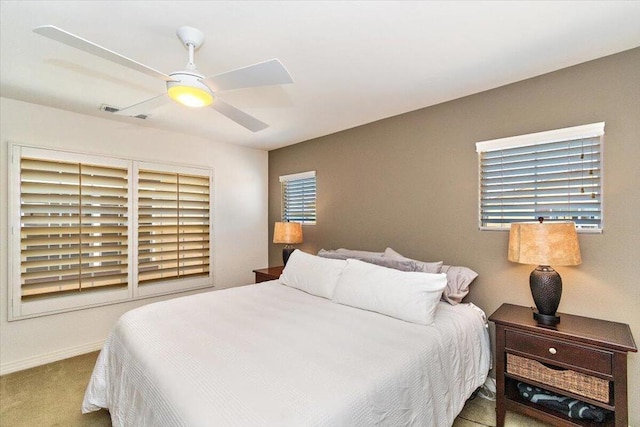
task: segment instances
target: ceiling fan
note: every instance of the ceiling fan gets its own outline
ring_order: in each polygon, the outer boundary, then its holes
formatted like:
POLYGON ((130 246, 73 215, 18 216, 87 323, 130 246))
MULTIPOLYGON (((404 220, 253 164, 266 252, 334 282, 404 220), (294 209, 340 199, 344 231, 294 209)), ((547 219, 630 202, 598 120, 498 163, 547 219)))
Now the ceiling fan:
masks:
POLYGON ((115 115, 137 116, 166 103, 172 99, 181 104, 191 107, 200 107, 209 106, 230 119, 251 131, 256 132, 266 128, 267 124, 223 101, 217 96, 218 92, 252 87, 293 83, 291 76, 279 60, 275 59, 236 69, 209 77, 204 77, 196 68, 194 61, 194 53, 204 42, 204 34, 196 28, 184 26, 177 29, 177 35, 189 52, 188 62, 184 70, 166 74, 96 44, 52 25, 46 25, 35 28, 34 32, 59 42, 156 78, 166 81, 167 92, 125 108, 114 111, 115 115))

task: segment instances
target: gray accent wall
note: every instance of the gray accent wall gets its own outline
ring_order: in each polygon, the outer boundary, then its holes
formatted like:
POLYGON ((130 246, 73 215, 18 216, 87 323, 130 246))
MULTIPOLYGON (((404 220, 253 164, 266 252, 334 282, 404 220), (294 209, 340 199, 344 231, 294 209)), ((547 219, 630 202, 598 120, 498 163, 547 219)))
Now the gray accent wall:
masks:
MULTIPOLYGON (((273 232, 273 222, 280 220, 280 175, 317 170, 317 225, 304 227, 304 243, 298 247, 313 254, 320 249, 346 248, 382 251, 388 246, 408 257, 470 267, 480 274, 466 300, 474 303, 490 314, 503 303, 533 305, 527 278, 534 266, 520 265, 506 261, 508 231, 478 231, 478 164, 475 143, 479 141, 605 121, 604 160, 604 230, 602 234, 579 234, 583 264, 576 267, 556 267, 563 279, 564 289, 559 311, 627 323, 640 344, 640 48, 631 50, 477 94, 379 121, 269 152, 269 240, 273 232)), ((628 356, 630 425, 640 425, 640 355, 633 353, 628 356)), ((281 246, 269 242, 269 265, 281 265, 281 246)))

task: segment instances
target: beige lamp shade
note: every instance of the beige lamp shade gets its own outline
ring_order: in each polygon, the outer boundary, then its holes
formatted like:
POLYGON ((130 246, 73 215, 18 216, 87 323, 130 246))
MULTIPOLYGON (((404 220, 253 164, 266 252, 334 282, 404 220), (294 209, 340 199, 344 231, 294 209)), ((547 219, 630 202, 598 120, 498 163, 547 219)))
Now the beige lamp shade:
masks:
POLYGON ((509 236, 508 260, 524 264, 548 266, 557 265, 561 266, 578 265, 582 262, 575 223, 571 222, 525 222, 521 223, 512 223, 509 236))
POLYGON ((295 222, 276 222, 274 228, 273 243, 290 244, 298 244, 303 242, 302 224, 295 222))

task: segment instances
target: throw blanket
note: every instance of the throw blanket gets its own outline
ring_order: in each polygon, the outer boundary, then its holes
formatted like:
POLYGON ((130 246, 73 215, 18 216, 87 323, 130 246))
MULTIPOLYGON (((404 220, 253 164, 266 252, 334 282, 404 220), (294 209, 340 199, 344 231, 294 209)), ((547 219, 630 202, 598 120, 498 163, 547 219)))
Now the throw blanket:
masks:
POLYGON ((575 419, 586 419, 598 422, 604 422, 607 411, 603 409, 569 397, 555 395, 548 391, 531 385, 520 382, 517 385, 520 395, 527 400, 560 412, 569 417, 575 419))

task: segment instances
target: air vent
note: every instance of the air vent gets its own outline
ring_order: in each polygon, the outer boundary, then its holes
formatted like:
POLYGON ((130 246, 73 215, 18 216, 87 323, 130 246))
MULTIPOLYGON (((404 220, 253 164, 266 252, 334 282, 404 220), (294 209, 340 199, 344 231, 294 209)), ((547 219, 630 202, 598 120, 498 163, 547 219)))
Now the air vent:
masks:
POLYGON ((119 111, 119 108, 118 108, 104 104, 103 103, 100 107, 100 110, 103 111, 113 113, 119 111))
MULTIPOLYGON (((119 108, 105 104, 100 105, 100 110, 105 112, 114 113, 120 110, 120 108, 119 108)), ((143 120, 148 118, 148 115, 144 114, 140 114, 132 117, 138 118, 143 120)))

